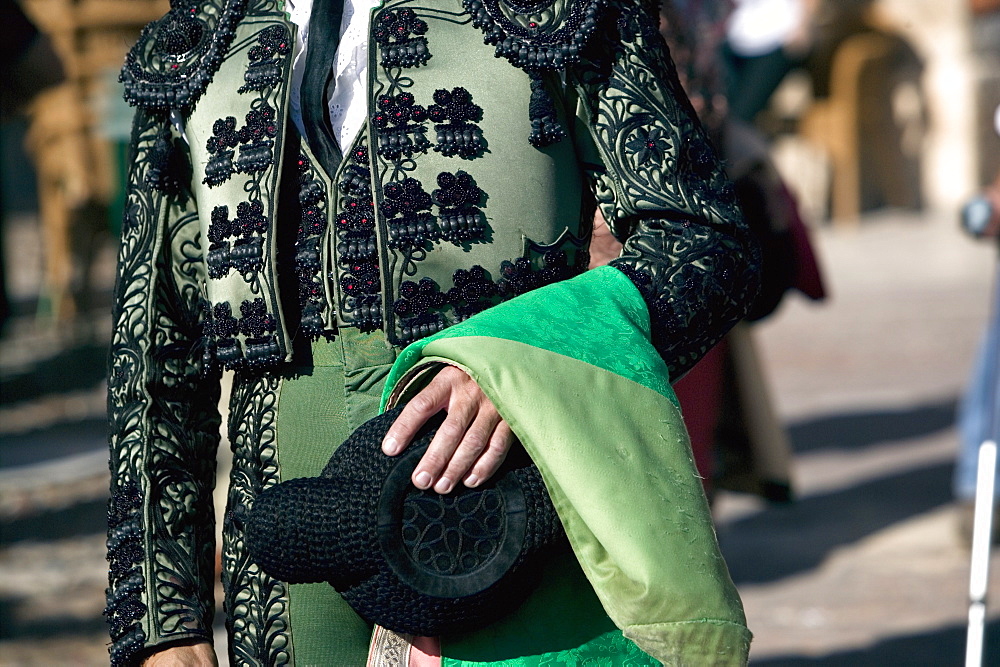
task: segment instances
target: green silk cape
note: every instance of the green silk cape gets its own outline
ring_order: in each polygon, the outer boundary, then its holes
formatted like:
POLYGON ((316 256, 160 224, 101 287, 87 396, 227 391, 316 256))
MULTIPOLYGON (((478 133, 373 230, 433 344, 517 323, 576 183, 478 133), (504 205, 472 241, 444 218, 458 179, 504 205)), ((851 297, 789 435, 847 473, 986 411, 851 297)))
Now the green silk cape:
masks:
POLYGON ((567 281, 541 288, 499 305, 406 348, 396 362, 385 385, 381 408, 397 398, 412 375, 427 362, 446 362, 466 370, 490 398, 540 470, 579 563, 610 618, 641 649, 667 665, 746 665, 751 637, 739 596, 720 553, 707 502, 692 459, 689 442, 665 364, 651 344, 648 313, 637 288, 618 270, 604 266, 567 281))

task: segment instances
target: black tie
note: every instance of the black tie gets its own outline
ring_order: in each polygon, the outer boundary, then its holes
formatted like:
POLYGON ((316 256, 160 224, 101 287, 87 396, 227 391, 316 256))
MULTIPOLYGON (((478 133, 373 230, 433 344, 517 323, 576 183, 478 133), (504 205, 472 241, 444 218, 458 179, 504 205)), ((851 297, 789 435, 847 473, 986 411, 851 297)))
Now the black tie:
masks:
POLYGON ((343 12, 343 0, 315 0, 310 15, 306 61, 300 94, 303 124, 309 146, 329 175, 334 176, 342 160, 342 153, 334 135, 329 118, 327 100, 334 84, 333 67, 340 38, 340 29, 343 12))

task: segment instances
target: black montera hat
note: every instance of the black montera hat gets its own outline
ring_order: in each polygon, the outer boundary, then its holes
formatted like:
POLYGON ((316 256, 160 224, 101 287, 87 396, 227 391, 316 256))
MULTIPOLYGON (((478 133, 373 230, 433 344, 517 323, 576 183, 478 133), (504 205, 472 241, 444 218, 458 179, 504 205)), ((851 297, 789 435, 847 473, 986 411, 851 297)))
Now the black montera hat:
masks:
POLYGON ((473 489, 460 486, 447 495, 416 489, 409 478, 442 420, 440 415, 428 423, 402 454, 391 458, 381 452, 381 441, 401 409, 397 407, 363 424, 339 447, 319 477, 288 480, 266 490, 257 497, 247 520, 246 541, 252 558, 269 575, 290 583, 329 582, 364 619, 398 632, 427 636, 474 629, 496 620, 519 604, 532 589, 539 562, 565 534, 537 469, 524 454, 510 456, 502 469, 487 483, 473 489))

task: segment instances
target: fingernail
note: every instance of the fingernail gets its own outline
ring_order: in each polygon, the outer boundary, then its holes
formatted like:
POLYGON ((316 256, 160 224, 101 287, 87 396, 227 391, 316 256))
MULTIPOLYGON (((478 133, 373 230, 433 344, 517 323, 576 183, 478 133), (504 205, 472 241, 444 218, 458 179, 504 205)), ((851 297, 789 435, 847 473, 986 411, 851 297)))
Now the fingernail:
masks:
POLYGON ((435 491, 441 494, 446 494, 451 490, 452 484, 448 477, 442 477, 437 483, 434 488, 435 491))
POLYGON ((430 487, 432 479, 430 474, 425 471, 421 471, 423 472, 418 473, 415 479, 415 484, 418 488, 422 489, 426 489, 430 487))
POLYGON ((387 437, 382 444, 382 450, 386 455, 391 456, 397 454, 398 444, 395 438, 391 437, 387 437))
POLYGON ((465 480, 465 485, 471 488, 477 486, 480 482, 479 478, 474 474, 470 474, 465 480))

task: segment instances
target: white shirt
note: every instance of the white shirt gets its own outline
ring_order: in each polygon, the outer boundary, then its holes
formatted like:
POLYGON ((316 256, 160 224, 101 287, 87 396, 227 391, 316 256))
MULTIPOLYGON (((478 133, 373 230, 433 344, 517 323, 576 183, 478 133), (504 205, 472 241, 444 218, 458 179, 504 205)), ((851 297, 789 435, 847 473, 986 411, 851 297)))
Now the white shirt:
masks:
POLYGON ((782 47, 802 23, 805 16, 805 9, 801 0, 736 0, 736 6, 728 21, 727 36, 730 47, 739 55, 746 57, 761 56, 782 47))
MULTIPOLYGON (((328 100, 328 111, 335 138, 342 151, 347 150, 357 133, 364 124, 367 116, 367 74, 369 25, 372 9, 380 5, 383 0, 344 0, 343 13, 340 29, 340 41, 332 67, 335 84, 328 100)), ((308 28, 313 0, 286 0, 286 7, 290 20, 299 27, 296 38, 298 52, 293 62, 292 89, 290 94, 291 116, 300 132, 304 134, 302 117, 300 92, 305 69, 306 56, 308 45, 308 28)))

